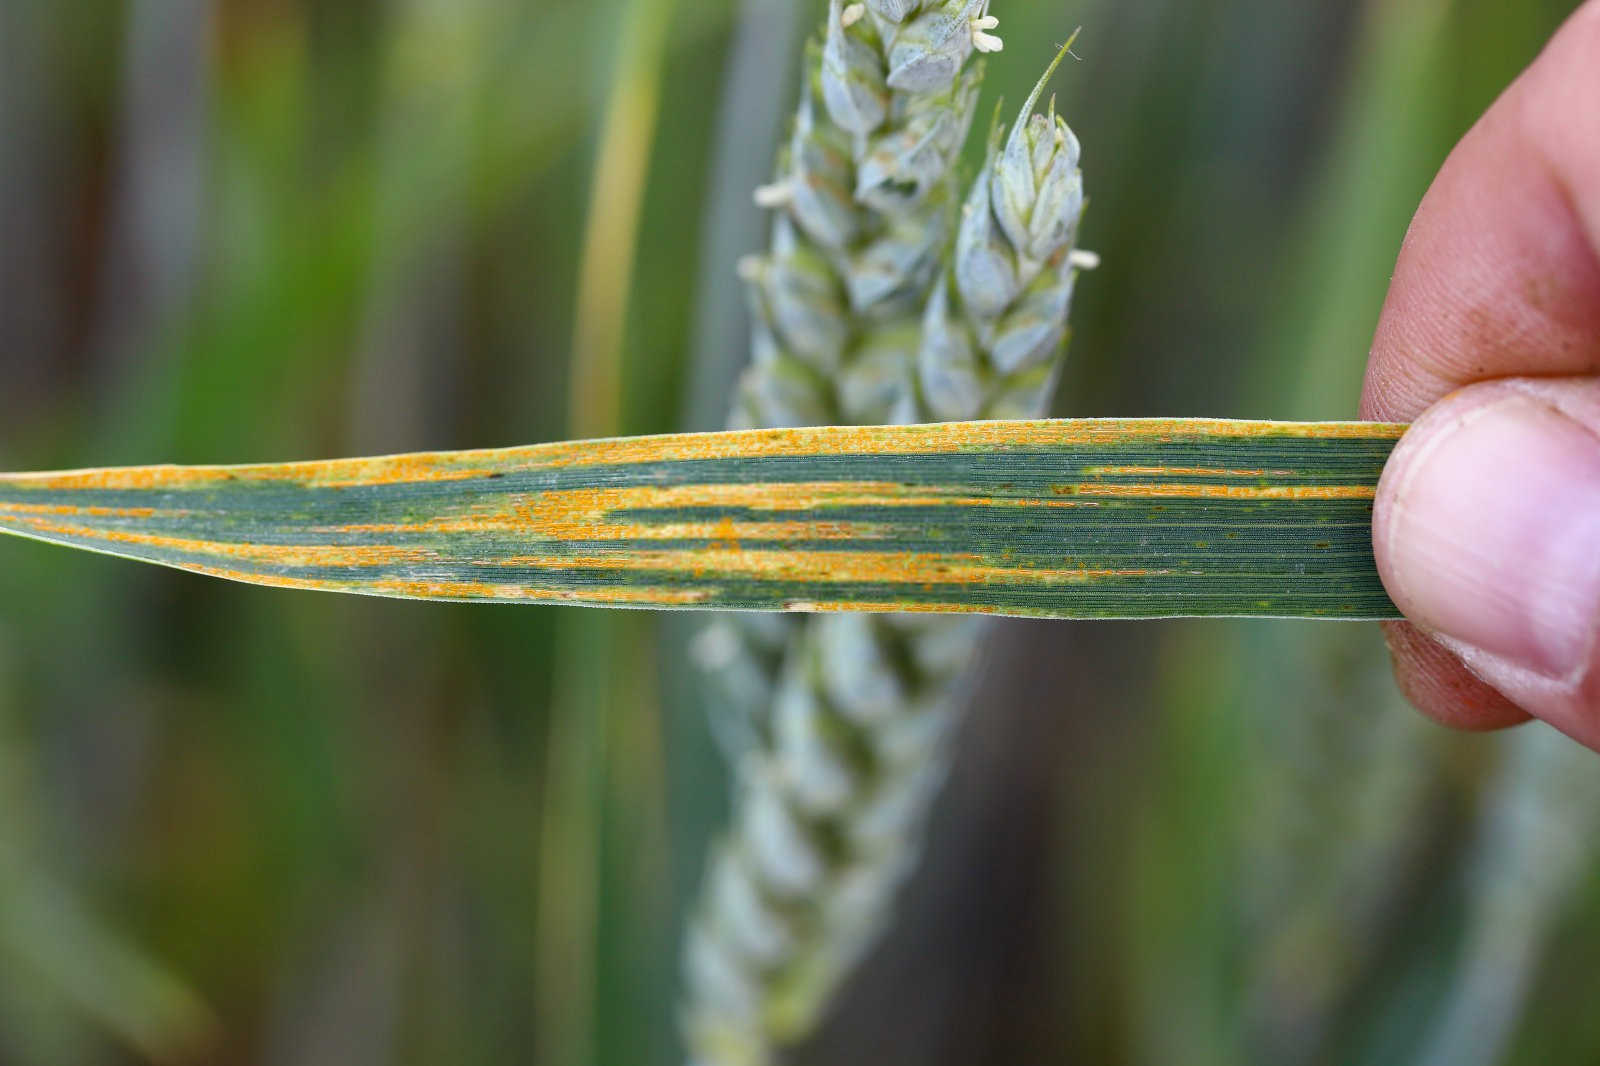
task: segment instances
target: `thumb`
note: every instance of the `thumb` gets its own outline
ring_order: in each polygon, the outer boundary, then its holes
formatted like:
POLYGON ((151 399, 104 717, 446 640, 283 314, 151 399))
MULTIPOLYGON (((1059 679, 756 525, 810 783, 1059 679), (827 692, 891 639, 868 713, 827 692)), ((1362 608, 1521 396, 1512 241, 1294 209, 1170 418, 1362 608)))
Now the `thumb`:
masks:
POLYGON ((1475 385, 1449 395, 1424 414, 1401 441, 1383 474, 1374 511, 1375 552, 1385 585, 1405 615, 1459 655, 1470 670, 1526 710, 1590 746, 1600 747, 1600 379, 1511 379, 1475 385))

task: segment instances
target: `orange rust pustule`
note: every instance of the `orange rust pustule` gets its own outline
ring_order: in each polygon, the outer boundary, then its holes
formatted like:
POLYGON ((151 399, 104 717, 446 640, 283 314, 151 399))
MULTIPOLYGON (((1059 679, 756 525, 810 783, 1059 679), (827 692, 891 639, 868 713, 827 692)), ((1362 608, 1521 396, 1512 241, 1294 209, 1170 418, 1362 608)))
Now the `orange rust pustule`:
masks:
POLYGON ((598 606, 632 606, 651 607, 694 606, 707 602, 714 594, 714 590, 640 587, 596 587, 574 590, 507 583, 386 580, 367 582, 320 579, 258 573, 196 563, 175 564, 177 569, 205 576, 259 586, 302 591, 353 592, 393 598, 471 602, 544 603, 574 603, 598 606))
POLYGON ((472 600, 499 600, 553 603, 566 602, 639 606, 687 606, 705 602, 713 593, 707 589, 682 589, 600 586, 581 589, 561 589, 513 584, 496 584, 477 582, 429 582, 396 580, 376 582, 363 587, 373 592, 402 598, 472 600))
POLYGON ((1138 477, 1170 479, 1191 477, 1240 478, 1258 479, 1270 477, 1295 477, 1299 471, 1287 469, 1236 469, 1176 466, 1124 465, 1086 467, 1082 473, 1088 477, 1138 477))
POLYGON ((1080 496, 1127 499, 1177 498, 1247 500, 1373 500, 1376 494, 1375 486, 1357 485, 1253 486, 1195 483, 1109 484, 1095 481, 1064 486, 1057 490, 1080 496))
POLYGON ((638 508, 634 506, 607 507, 591 499, 582 507, 562 508, 570 514, 567 521, 552 521, 539 515, 538 507, 527 503, 511 511, 495 515, 455 516, 414 523, 351 524, 314 529, 321 535, 482 535, 521 536, 554 540, 570 539, 599 541, 762 540, 801 542, 829 542, 879 539, 889 534, 889 528, 881 524, 826 520, 804 521, 736 521, 726 518, 713 522, 621 523, 607 520, 612 511, 638 508), (570 512, 582 510, 589 518, 571 519, 570 512))
POLYGON ((868 613, 940 614, 996 615, 1002 613, 997 606, 923 601, 902 602, 896 601, 805 601, 795 600, 784 603, 784 609, 791 612, 816 614, 861 612, 868 613))
POLYGON ((74 540, 88 540, 286 567, 379 567, 434 560, 438 554, 432 550, 382 545, 355 546, 339 545, 274 545, 219 542, 58 523, 39 517, 20 517, 17 522, 37 532, 74 540))
POLYGON ((177 517, 187 513, 182 511, 161 511, 148 507, 121 508, 97 506, 27 504, 0 502, 0 514, 69 517, 148 519, 159 515, 177 517))
MULTIPOLYGON (((888 482, 816 482, 772 484, 705 484, 564 489, 506 496, 496 511, 453 515, 411 523, 360 523, 320 528, 328 532, 351 534, 507 534, 561 541, 727 539, 726 518, 710 522, 617 522, 612 516, 626 512, 646 513, 697 508, 739 508, 777 513, 869 506, 930 506, 990 502, 989 498, 965 497, 888 482)), ((884 535, 883 526, 824 519, 813 521, 733 521, 731 529, 738 539, 832 540, 865 539, 884 535)))
POLYGON ((96 469, 39 474, 0 475, 0 482, 31 490, 144 489, 192 490, 217 486, 235 480, 300 483, 310 487, 347 487, 480 478, 519 471, 674 461, 776 457, 943 454, 1010 448, 1068 449, 1072 447, 1229 438, 1346 439, 1397 440, 1407 427, 1394 424, 1347 422, 1296 423, 1194 419, 1082 419, 876 427, 822 427, 782 430, 753 430, 556 443, 509 448, 409 454, 384 457, 220 466, 154 466, 96 469))
POLYGON ((504 566, 557 571, 585 570, 608 571, 677 572, 703 579, 744 578, 776 582, 809 584, 830 583, 955 586, 1033 584, 1074 584, 1114 578, 1139 578, 1169 575, 1169 570, 1064 567, 1052 568, 996 565, 973 553, 949 554, 906 552, 743 550, 700 549, 685 551, 631 550, 614 554, 513 556, 502 561, 504 566))
POLYGON ((824 427, 776 430, 746 430, 709 434, 615 439, 522 450, 519 454, 547 466, 612 465, 670 460, 699 460, 758 457, 837 456, 863 454, 946 454, 1002 448, 1056 448, 1207 437, 1370 438, 1399 439, 1404 426, 1369 423, 1295 423, 1190 419, 1089 419, 962 423, 912 426, 824 427))
POLYGON ((480 479, 505 472, 497 467, 457 465, 464 456, 493 454, 489 453, 440 452, 367 459, 341 459, 227 466, 199 466, 159 465, 0 476, 0 480, 34 491, 199 491, 241 482, 296 484, 311 488, 341 488, 480 479))

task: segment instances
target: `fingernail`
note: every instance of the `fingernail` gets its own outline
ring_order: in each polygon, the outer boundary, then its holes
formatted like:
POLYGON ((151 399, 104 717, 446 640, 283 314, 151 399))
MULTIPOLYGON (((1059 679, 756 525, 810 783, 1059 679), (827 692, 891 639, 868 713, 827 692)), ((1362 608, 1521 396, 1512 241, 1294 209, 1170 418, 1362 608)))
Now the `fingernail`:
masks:
POLYGON ((1593 651, 1600 618, 1600 438, 1553 408, 1527 396, 1511 392, 1454 414, 1448 406, 1425 417, 1399 445, 1380 486, 1375 523, 1380 571, 1400 610, 1424 627, 1548 677, 1564 678, 1579 672, 1593 651))

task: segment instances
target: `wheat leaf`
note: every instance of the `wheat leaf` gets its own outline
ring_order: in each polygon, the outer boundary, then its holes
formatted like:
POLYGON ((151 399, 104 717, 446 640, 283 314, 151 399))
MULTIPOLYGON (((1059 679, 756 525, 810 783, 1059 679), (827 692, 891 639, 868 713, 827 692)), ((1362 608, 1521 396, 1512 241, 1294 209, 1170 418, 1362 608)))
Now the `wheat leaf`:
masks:
POLYGON ((554 444, 510 449, 229 467, 163 466, 0 476, 0 528, 18 535, 255 584, 405 598, 663 608, 976 612, 1021 616, 1111 618, 1222 615, 1372 619, 1396 616, 1375 570, 1370 541, 1371 506, 1379 473, 1403 427, 1361 423, 1279 423, 1194 420, 1073 420, 746 431, 554 444))

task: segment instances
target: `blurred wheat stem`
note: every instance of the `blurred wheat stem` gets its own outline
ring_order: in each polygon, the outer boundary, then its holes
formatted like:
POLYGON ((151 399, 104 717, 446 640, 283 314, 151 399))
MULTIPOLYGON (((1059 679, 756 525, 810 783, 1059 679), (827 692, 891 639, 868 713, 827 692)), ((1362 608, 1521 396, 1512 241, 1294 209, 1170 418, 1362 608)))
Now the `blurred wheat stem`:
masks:
POLYGON ((1065 420, 751 431, 616 439, 507 449, 229 467, 163 466, 0 476, 0 531, 253 584, 415 599, 785 611, 916 611, 1059 617, 1141 617, 1191 615, 1376 618, 1395 615, 1376 575, 1370 549, 1370 509, 1379 473, 1403 427, 1370 424, 1141 420, 1065 420))
POLYGON ((99 921, 70 890, 38 871, 35 864, 0 844, 0 956, 11 979, 39 981, 148 1061, 158 1063, 192 1062, 215 1048, 222 1034, 214 1012, 187 985, 99 921))
POLYGON ((621 415, 624 336, 648 169, 660 113, 660 75, 677 0, 635 0, 629 7, 597 153, 580 269, 571 363, 570 408, 573 432, 584 437, 618 432, 621 415))
MULTIPOLYGON (((540 831, 542 841, 537 916, 536 1016, 542 1053, 552 1061, 593 1062, 598 1044, 600 953, 606 789, 614 784, 611 767, 624 726, 611 711, 617 701, 612 677, 595 675, 592 664, 640 654, 638 635, 608 623, 563 626, 559 635, 540 831)), ((583 436, 615 435, 623 430, 625 341, 648 174, 661 114, 661 76, 678 0, 628 0, 594 164, 579 270, 569 364, 568 429, 583 436)), ((660 775, 654 772, 632 779, 636 787, 660 775)), ((654 720, 643 713, 630 720, 637 726, 654 720)), ((635 761, 654 768, 660 756, 635 761)), ((625 754, 639 745, 623 743, 619 750, 625 754)))

